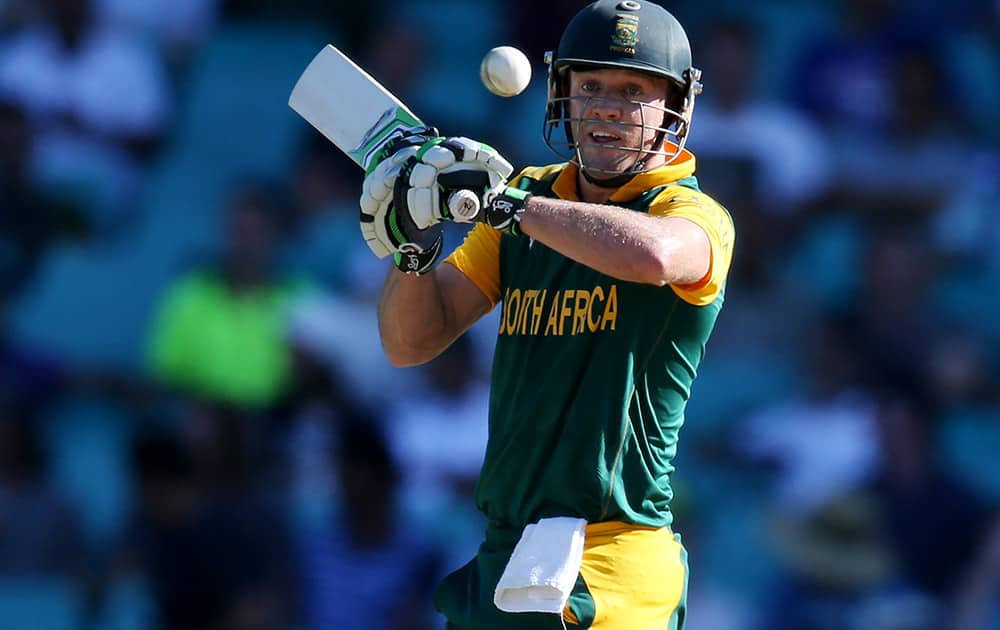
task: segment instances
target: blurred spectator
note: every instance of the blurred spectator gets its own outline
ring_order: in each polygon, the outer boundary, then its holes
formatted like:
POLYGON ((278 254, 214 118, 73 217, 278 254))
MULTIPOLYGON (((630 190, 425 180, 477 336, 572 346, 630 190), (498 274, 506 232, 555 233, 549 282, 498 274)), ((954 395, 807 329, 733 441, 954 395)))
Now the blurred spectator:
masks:
POLYGON ((930 340, 927 356, 920 367, 922 395, 927 399, 927 410, 933 410, 942 421, 950 415, 973 409, 987 409, 996 404, 997 382, 995 371, 991 369, 991 346, 965 327, 953 327, 940 330, 934 339, 930 340))
POLYGON ((386 420, 391 438, 390 445, 405 474, 406 483, 423 497, 437 493, 470 496, 482 465, 486 447, 489 400, 489 386, 485 376, 477 371, 478 361, 473 355, 475 349, 470 340, 462 336, 427 366, 423 386, 414 397, 396 406, 386 420))
MULTIPOLYGON (((312 292, 292 305, 287 330, 289 341, 297 351, 308 355, 312 361, 321 363, 338 381, 342 381, 352 400, 372 406, 385 404, 385 382, 392 382, 396 392, 401 396, 410 395, 417 380, 412 373, 392 366, 382 353, 377 333, 378 323, 374 303, 341 294, 312 292)), ((378 266, 373 281, 381 282, 384 275, 384 267, 378 266)), ((377 261, 365 247, 367 259, 377 261)))
POLYGON ((350 292, 354 283, 355 257, 363 256, 366 263, 373 257, 360 235, 357 217, 360 185, 356 179, 360 172, 355 164, 317 134, 294 172, 292 186, 295 230, 288 241, 286 258, 291 268, 300 269, 323 283, 329 289, 338 292, 350 292))
POLYGON ((887 537, 879 522, 877 509, 871 495, 854 492, 828 499, 809 516, 776 519, 773 525, 772 540, 780 564, 786 572, 770 590, 761 617, 760 630, 931 630, 940 626, 940 620, 923 601, 897 594, 892 587, 896 574, 894 557, 887 537))
POLYGON ((738 432, 738 448, 752 458, 776 463, 778 468, 773 507, 783 514, 806 517, 835 499, 867 484, 875 475, 879 460, 876 438, 876 404, 872 394, 865 386, 865 358, 852 340, 853 324, 849 318, 833 315, 818 322, 806 344, 806 384, 802 391, 757 412, 744 423, 738 432))
POLYGON ((964 88, 954 96, 961 101, 963 110, 969 112, 971 118, 970 122, 980 143, 995 148, 1000 140, 1000 126, 997 122, 996 112, 1000 109, 1000 85, 995 79, 1000 73, 1000 5, 994 0, 971 0, 958 3, 961 7, 958 12, 948 10, 947 18, 954 19, 955 12, 962 17, 961 28, 942 30, 939 25, 942 13, 930 2, 934 10, 926 11, 934 26, 933 35, 926 39, 934 44, 943 43, 947 56, 946 67, 957 75, 959 82, 964 88))
POLYGON ((217 264, 193 270, 178 279, 165 296, 156 315, 150 339, 150 367, 155 377, 165 384, 200 397, 250 408, 261 408, 278 403, 290 386, 290 353, 285 334, 286 317, 291 303, 304 289, 303 284, 277 270, 275 257, 282 237, 283 206, 259 184, 249 184, 235 191, 226 210, 224 250, 217 264))
POLYGON ((986 628, 992 629, 1000 626, 1000 607, 997 603, 997 595, 1000 591, 1000 518, 995 518, 988 535, 978 551, 965 579, 959 584, 955 618, 948 630, 980 630, 986 628))
POLYGON ((19 27, 28 20, 31 14, 31 2, 28 0, 0 0, 0 35, 4 35, 9 31, 19 27))
POLYGON ((39 439, 37 418, 28 407, 6 401, 0 407, 0 577, 58 577, 81 578, 85 568, 86 552, 78 516, 68 501, 46 485, 46 459, 39 439))
POLYGON ((284 630, 292 626, 290 550, 286 524, 278 503, 252 477, 252 449, 247 448, 247 420, 236 412, 195 404, 186 420, 184 440, 159 432, 138 439, 132 457, 139 493, 133 531, 127 548, 133 565, 149 576, 162 630, 284 630))
POLYGON ((0 98, 0 292, 4 301, 12 298, 27 283, 50 245, 58 238, 65 235, 81 235, 86 231, 83 217, 73 209, 44 196, 41 189, 31 181, 30 164, 33 137, 28 120, 23 110, 13 102, 0 98))
POLYGON ((391 91, 405 102, 410 102, 422 98, 424 86, 418 81, 426 67, 425 59, 428 52, 427 35, 415 29, 404 20, 396 19, 383 26, 379 35, 368 42, 360 57, 369 73, 385 86, 392 86, 391 91))
POLYGON ((940 272, 922 229, 908 225, 901 227, 881 227, 873 230, 863 266, 866 270, 856 303, 856 320, 852 335, 856 346, 865 350, 870 377, 877 379, 881 385, 913 391, 921 380, 921 366, 925 365, 929 348, 927 340, 936 338, 941 329, 940 308, 934 301, 931 290, 940 272))
POLYGON ((740 241, 735 254, 731 283, 751 290, 760 290, 773 265, 791 243, 804 205, 815 200, 826 191, 832 177, 830 150, 824 138, 809 119, 788 105, 776 100, 760 81, 765 74, 755 28, 749 22, 723 21, 713 25, 698 48, 705 75, 706 91, 699 99, 689 146, 697 155, 699 180, 706 189, 723 201, 740 227, 740 241))
POLYGON ((903 572, 912 587, 937 599, 942 605, 951 600, 959 583, 983 539, 989 513, 983 500, 952 478, 941 466, 939 454, 934 451, 935 434, 926 411, 927 402, 905 395, 895 394, 886 397, 878 415, 879 437, 883 464, 875 489, 883 519, 903 572))
POLYGON ((384 19, 390 19, 398 4, 397 0, 368 0, 364 3, 336 2, 316 2, 312 0, 221 0, 224 15, 231 19, 254 19, 273 22, 281 20, 290 21, 300 21, 332 28, 338 37, 337 45, 357 59, 358 53, 367 46, 380 41, 392 41, 392 37, 381 30, 384 19))
POLYGON ((437 554, 399 513, 396 494, 400 473, 384 439, 374 423, 367 418, 356 418, 341 425, 337 432, 336 465, 342 503, 334 519, 320 527, 303 531, 300 535, 299 559, 308 629, 313 630, 365 630, 379 628, 414 630, 432 628, 430 607, 431 593, 439 573, 437 554))
POLYGON ((0 294, 0 400, 10 401, 20 405, 25 405, 33 413, 43 409, 66 393, 65 386, 69 384, 73 376, 57 357, 48 356, 24 344, 12 331, 8 321, 9 307, 6 296, 0 294))
MULTIPOLYGON (((541 3, 530 0, 518 0, 512 2, 507 10, 512 15, 531 15, 533 19, 517 21, 516 27, 510 29, 511 45, 516 46, 526 53, 533 66, 541 65, 545 51, 556 50, 558 44, 557 37, 567 18, 579 10, 581 3, 577 0, 557 0, 541 3)), ((539 123, 541 120, 541 111, 539 113, 539 123)))
POLYGON ((424 368, 420 383, 410 395, 399 399, 384 421, 391 448, 402 472, 401 492, 406 513, 449 547, 448 562, 457 567, 465 563, 478 549, 486 523, 480 512, 470 509, 474 502, 474 491, 484 459, 488 434, 489 384, 485 374, 479 370, 480 361, 475 355, 476 347, 472 339, 466 335, 459 338, 447 349, 424 368))
POLYGON ((288 486, 287 491, 294 506, 292 516, 297 525, 308 527, 329 517, 335 498, 330 491, 330 480, 335 477, 331 458, 334 436, 344 418, 352 415, 357 402, 353 392, 345 385, 323 356, 317 353, 310 345, 293 334, 292 341, 295 391, 289 398, 289 407, 280 412, 285 425, 279 439, 285 450, 282 463, 288 486))
MULTIPOLYGON (((738 199, 749 194, 756 195, 758 207, 766 214, 789 215, 800 205, 815 199, 825 191, 832 175, 826 141, 808 118, 776 98, 760 84, 762 58, 755 28, 748 23, 737 21, 722 21, 714 24, 703 42, 698 47, 708 89, 698 102, 695 126, 689 145, 697 156, 699 177, 712 185, 722 199, 738 199)), ((741 227, 767 217, 754 216, 754 221, 747 221, 741 227)))
POLYGON ((964 184, 969 166, 967 158, 972 151, 963 134, 968 131, 954 96, 955 87, 943 90, 942 83, 948 80, 949 73, 933 50, 922 48, 907 48, 885 61, 887 97, 887 112, 881 128, 874 131, 845 124, 834 136, 834 146, 838 148, 837 167, 841 178, 838 199, 854 210, 872 213, 877 217, 922 220, 939 209, 964 184))
POLYGON ((963 164, 966 168, 961 185, 946 193, 946 199, 937 214, 932 217, 931 226, 935 245, 939 251, 969 266, 972 271, 984 271, 995 276, 1000 274, 1000 251, 994 245, 1000 237, 1000 147, 994 146, 992 151, 984 150, 971 155, 963 164))
POLYGON ((826 125, 837 128, 855 128, 864 133, 873 133, 887 124, 892 112, 891 75, 890 68, 892 56, 898 44, 894 10, 898 3, 894 0, 850 0, 838 5, 841 19, 827 36, 814 41, 802 54, 800 64, 793 82, 798 102, 826 125))
POLYGON ((123 210, 139 179, 136 158, 148 154, 166 132, 171 104, 161 62, 154 52, 117 31, 99 28, 90 0, 44 0, 43 20, 15 34, 7 44, 0 47, 0 93, 14 99, 26 109, 39 131, 34 169, 47 184, 72 191, 108 218, 123 210))
POLYGON ((220 0, 146 0, 142 2, 127 0, 91 0, 96 3, 99 20, 104 27, 121 31, 137 36, 154 40, 169 62, 173 64, 187 62, 196 50, 212 33, 218 17, 220 0))

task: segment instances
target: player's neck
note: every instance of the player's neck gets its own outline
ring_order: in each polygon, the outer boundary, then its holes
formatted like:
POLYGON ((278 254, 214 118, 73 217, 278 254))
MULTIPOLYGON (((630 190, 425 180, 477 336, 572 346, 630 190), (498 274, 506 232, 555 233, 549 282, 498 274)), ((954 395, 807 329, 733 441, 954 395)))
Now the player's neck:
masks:
POLYGON ((616 189, 597 185, 591 182, 580 172, 577 177, 578 196, 582 202, 599 204, 608 201, 616 189))
MULTIPOLYGON (((595 183, 586 177, 581 168, 577 177, 577 189, 580 200, 589 203, 604 203, 608 201, 614 193, 620 186, 609 187, 595 183)), ((661 155, 655 154, 646 154, 646 164, 642 172, 647 172, 663 165, 665 161, 661 155)))

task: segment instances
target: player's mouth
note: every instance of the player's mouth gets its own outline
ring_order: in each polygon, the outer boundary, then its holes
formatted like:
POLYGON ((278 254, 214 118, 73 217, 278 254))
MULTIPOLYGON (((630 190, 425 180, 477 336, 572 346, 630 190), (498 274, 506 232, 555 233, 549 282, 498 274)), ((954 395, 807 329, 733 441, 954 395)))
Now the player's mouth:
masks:
POLYGON ((587 135, 591 141, 597 144, 613 144, 620 143, 622 139, 619 135, 607 130, 590 130, 587 135))

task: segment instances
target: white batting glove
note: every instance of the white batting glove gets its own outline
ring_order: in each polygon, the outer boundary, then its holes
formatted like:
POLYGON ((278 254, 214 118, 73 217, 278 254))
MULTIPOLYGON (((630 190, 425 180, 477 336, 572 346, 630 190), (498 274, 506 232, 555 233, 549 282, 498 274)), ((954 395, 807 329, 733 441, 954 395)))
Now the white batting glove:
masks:
POLYGON ((372 160, 366 177, 360 202, 361 209, 360 225, 363 236, 370 249, 380 258, 396 253, 399 240, 392 237, 389 227, 392 223, 388 217, 396 178, 402 165, 424 145, 442 140, 434 127, 416 127, 404 130, 390 139, 372 160))
POLYGON ((398 251, 397 239, 391 238, 387 215, 393 200, 393 191, 402 166, 417 153, 418 147, 413 146, 402 149, 389 158, 382 161, 364 180, 360 204, 361 212, 360 225, 363 236, 369 247, 377 257, 383 258, 398 251))
POLYGON ((425 144, 402 167, 402 179, 396 182, 397 190, 395 194, 398 203, 404 201, 414 224, 423 229, 443 220, 467 222, 474 218, 451 214, 448 205, 449 195, 456 190, 469 189, 481 195, 483 191, 502 186, 513 172, 513 166, 490 146, 464 137, 452 137, 439 142, 425 144), (440 176, 446 174, 446 178, 439 180, 440 176))

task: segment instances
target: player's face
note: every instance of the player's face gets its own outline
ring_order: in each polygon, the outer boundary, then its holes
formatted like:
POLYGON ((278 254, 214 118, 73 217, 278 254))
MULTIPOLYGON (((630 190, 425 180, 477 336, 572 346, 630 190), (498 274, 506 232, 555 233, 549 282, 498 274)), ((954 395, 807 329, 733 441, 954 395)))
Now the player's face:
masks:
POLYGON ((646 159, 646 168, 653 168, 663 161, 663 156, 644 152, 653 149, 659 135, 655 130, 663 124, 668 86, 667 79, 630 70, 604 68, 592 70, 575 70, 570 73, 569 93, 573 135, 578 145, 582 165, 598 177, 607 177, 631 169, 639 159, 646 159))

